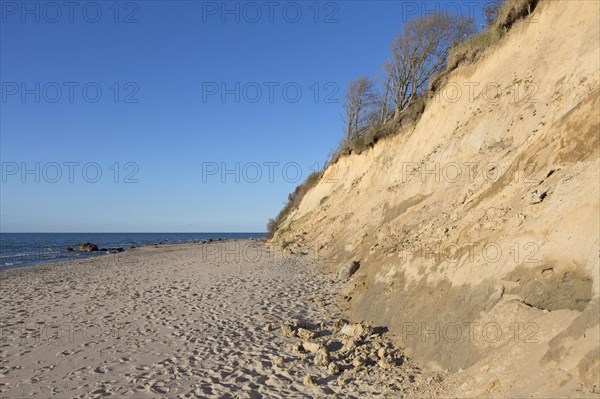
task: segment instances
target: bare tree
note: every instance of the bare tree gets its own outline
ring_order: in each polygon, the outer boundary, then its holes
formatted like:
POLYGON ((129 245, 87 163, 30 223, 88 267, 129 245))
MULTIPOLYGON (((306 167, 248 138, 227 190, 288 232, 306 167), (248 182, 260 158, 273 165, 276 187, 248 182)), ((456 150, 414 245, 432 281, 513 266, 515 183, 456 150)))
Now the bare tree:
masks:
POLYGON ((476 28, 473 21, 465 17, 451 19, 440 13, 435 13, 407 22, 396 40, 392 44, 392 59, 386 63, 386 70, 389 80, 389 84, 396 111, 403 111, 427 85, 430 79, 445 69, 448 55, 451 48, 476 32, 476 28))
POLYGON ((379 105, 379 117, 378 124, 384 124, 387 120, 390 115, 391 111, 392 111, 390 101, 391 88, 390 81, 390 77, 386 76, 385 80, 383 82, 383 93, 380 98, 379 105))
POLYGON ((496 20, 499 14, 501 8, 505 1, 506 0, 492 0, 482 8, 482 14, 486 23, 488 27, 492 26, 496 20))
POLYGON ((372 123, 373 113, 379 99, 373 81, 365 77, 361 77, 349 83, 346 92, 343 105, 343 113, 342 118, 345 125, 345 139, 346 143, 351 142, 362 136, 368 127, 372 123))

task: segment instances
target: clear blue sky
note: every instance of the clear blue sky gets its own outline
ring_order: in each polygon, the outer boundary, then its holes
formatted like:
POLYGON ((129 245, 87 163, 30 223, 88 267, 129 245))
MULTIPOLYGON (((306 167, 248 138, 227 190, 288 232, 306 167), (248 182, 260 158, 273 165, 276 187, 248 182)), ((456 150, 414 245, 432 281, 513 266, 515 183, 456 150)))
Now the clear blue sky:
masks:
POLYGON ((64 2, 2 1, 0 28, 0 79, 2 83, 0 105, 0 154, 2 166, 0 231, 8 232, 141 232, 264 231, 267 218, 274 217, 298 182, 295 168, 300 167, 303 179, 316 164, 321 165, 341 137, 340 104, 330 100, 341 100, 346 83, 359 76, 379 77, 391 41, 406 19, 440 7, 449 14, 474 10, 480 19, 478 2, 415 1, 261 2, 227 2, 230 13, 223 14, 223 3, 195 1, 80 2, 73 8, 64 2), (234 173, 221 176, 222 165, 233 171, 239 162, 239 183, 234 173), (262 177, 257 177, 256 163, 261 166, 262 177))

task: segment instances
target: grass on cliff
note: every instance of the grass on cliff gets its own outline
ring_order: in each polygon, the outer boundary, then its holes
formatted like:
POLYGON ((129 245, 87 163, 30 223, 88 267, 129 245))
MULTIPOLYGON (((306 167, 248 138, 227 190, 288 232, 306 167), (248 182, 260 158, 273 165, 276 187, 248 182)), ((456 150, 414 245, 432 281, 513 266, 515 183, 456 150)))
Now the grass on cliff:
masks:
POLYGON ((270 219, 267 224, 267 237, 272 238, 276 230, 280 227, 280 223, 286 219, 286 218, 293 210, 297 208, 305 195, 309 191, 318 183, 322 175, 322 172, 312 172, 303 183, 296 187, 295 191, 288 195, 288 200, 284 207, 274 219, 270 219))
POLYGON ((479 59, 485 50, 500 41, 500 40, 504 35, 504 30, 496 26, 491 26, 486 30, 479 34, 469 39, 452 49, 448 57, 447 71, 451 71, 462 65, 472 64, 479 59))
POLYGON ((481 56, 486 49, 499 42, 499 41, 517 20, 527 17, 535 8, 540 0, 506 0, 501 4, 496 12, 495 18, 488 28, 479 34, 472 37, 455 47, 450 51, 447 64, 446 73, 455 69, 461 65, 467 65, 476 62, 481 56))

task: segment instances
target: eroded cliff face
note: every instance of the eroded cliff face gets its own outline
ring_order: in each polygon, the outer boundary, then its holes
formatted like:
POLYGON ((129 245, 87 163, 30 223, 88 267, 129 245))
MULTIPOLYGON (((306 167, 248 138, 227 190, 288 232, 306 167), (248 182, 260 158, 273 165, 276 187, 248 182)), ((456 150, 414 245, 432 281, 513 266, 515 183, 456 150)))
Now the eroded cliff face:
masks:
POLYGON ((343 157, 326 170, 321 180, 283 222, 271 242, 293 250, 303 248, 334 271, 351 260, 361 260, 361 267, 348 283, 349 317, 388 326, 413 358, 430 367, 457 372, 446 379, 456 395, 576 395, 599 391, 600 208, 599 43, 599 4, 594 1, 553 1, 542 1, 531 16, 518 22, 497 47, 490 49, 477 64, 453 71, 446 85, 431 98, 419 123, 359 154, 343 157))

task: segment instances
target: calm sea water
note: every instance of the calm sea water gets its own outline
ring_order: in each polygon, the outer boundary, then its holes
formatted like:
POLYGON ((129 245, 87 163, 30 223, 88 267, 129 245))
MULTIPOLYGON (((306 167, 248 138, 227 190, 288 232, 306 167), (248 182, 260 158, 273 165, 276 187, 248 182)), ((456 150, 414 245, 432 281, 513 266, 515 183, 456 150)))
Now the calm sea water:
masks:
POLYGON ((110 249, 119 248, 129 248, 156 244, 160 243, 167 244, 188 243, 203 240, 265 238, 264 233, 0 233, 0 271, 42 263, 79 259, 106 254, 110 249), (65 252, 66 247, 71 247, 76 250, 78 244, 86 242, 94 243, 101 249, 105 248, 108 250, 89 253, 76 252, 65 252))

